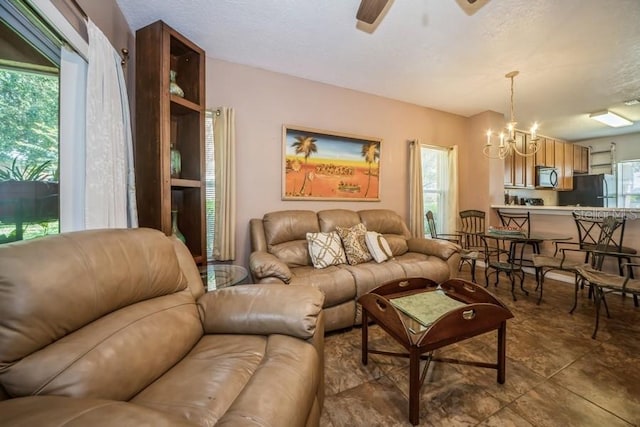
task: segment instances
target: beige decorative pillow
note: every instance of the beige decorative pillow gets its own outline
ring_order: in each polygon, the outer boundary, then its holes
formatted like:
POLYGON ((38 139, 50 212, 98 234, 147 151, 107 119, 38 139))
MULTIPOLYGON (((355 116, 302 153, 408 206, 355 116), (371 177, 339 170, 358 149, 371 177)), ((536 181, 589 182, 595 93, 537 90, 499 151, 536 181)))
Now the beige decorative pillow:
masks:
POLYGON ((387 241, 383 236, 383 235, 374 231, 367 231, 365 237, 366 245, 368 249, 374 260, 378 263, 383 262, 394 257, 387 241))
POLYGON ((336 227, 336 230, 341 239, 346 253, 346 257, 349 264, 354 265, 365 262, 370 261, 372 257, 367 248, 365 240, 366 228, 363 223, 360 223, 350 228, 336 227))
POLYGON ((346 263, 345 253, 340 238, 336 232, 319 232, 317 233, 306 233, 306 239, 308 243, 308 249, 314 267, 319 269, 334 265, 342 264, 346 263))

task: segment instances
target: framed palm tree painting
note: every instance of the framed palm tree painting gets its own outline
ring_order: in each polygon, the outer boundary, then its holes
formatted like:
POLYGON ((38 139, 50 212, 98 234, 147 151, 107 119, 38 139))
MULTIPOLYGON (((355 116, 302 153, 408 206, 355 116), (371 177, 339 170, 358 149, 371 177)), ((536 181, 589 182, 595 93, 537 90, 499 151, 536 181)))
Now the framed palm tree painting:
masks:
POLYGON ((334 200, 357 201, 380 201, 380 139, 359 136, 294 126, 283 125, 283 159, 282 200, 334 200))

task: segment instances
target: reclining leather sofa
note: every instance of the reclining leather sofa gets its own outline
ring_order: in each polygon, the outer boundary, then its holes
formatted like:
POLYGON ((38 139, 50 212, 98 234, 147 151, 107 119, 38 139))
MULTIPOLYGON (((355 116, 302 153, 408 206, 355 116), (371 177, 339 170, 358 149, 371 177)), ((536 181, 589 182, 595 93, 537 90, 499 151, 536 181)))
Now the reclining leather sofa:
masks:
POLYGON ((187 248, 179 241, 152 229, 81 231, 0 246, 0 426, 235 426, 318 426, 323 400, 323 294, 310 287, 243 285, 205 293, 200 275, 187 248))
POLYGON ((250 231, 252 250, 250 257, 250 269, 255 283, 275 283, 319 288, 325 295, 324 310, 326 331, 348 328, 361 323, 361 309, 356 301, 359 297, 385 282, 406 277, 426 277, 439 283, 456 276, 460 257, 458 245, 442 240, 410 237, 410 232, 401 217, 395 211, 380 209, 355 211, 343 209, 335 209, 316 212, 307 210, 287 210, 268 213, 261 219, 250 219, 250 231), (381 233, 387 241, 393 254, 393 259, 380 263, 371 261, 355 265, 343 264, 330 266, 320 269, 314 267, 310 258, 306 236, 308 232, 332 232, 338 227, 351 227, 360 223, 364 224, 367 230, 381 233))

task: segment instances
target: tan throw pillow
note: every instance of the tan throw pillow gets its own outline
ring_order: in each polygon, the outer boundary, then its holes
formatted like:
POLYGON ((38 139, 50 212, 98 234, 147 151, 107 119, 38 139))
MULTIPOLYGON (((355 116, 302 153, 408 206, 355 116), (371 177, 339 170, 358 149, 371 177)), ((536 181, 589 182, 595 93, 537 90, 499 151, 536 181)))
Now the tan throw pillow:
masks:
POLYGON ((365 237, 366 245, 368 249, 374 260, 378 263, 380 263, 392 258, 394 257, 387 241, 381 234, 374 231, 367 231, 365 237))
POLYGON ((314 267, 319 269, 334 265, 342 264, 346 263, 345 253, 340 238, 336 232, 319 232, 317 233, 306 233, 306 239, 308 243, 308 249, 314 267))
POLYGON ((363 223, 360 223, 350 228, 336 227, 336 230, 342 241, 345 251, 347 260, 349 264, 354 265, 365 262, 370 261, 372 257, 367 248, 365 240, 366 228, 363 223))

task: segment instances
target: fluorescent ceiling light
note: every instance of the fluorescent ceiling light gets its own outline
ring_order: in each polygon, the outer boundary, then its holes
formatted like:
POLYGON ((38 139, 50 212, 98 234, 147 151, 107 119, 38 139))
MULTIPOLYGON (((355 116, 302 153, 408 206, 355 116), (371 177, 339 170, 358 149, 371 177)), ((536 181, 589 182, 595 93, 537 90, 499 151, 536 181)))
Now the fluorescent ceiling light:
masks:
POLYGON ((604 111, 590 114, 589 117, 609 126, 614 127, 619 127, 628 126, 633 124, 633 122, 614 113, 607 110, 604 111))

